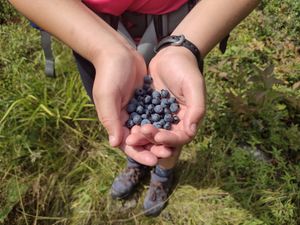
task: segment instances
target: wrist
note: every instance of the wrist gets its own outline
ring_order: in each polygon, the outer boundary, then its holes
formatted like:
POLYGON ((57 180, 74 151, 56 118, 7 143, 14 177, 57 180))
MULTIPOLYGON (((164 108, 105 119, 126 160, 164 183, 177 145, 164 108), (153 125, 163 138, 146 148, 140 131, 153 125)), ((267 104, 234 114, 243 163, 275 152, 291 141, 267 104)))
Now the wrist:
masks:
POLYGON ((167 46, 159 51, 153 59, 150 64, 152 64, 159 67, 166 67, 166 65, 172 66, 172 67, 188 63, 190 66, 199 68, 198 67, 198 63, 193 53, 189 50, 188 49, 181 46, 167 46))
POLYGON ((194 67, 198 67, 197 61, 194 55, 187 49, 183 47, 173 46, 169 46, 160 50, 151 61, 149 65, 149 67, 155 70, 156 71, 164 70, 168 68, 177 68, 181 66, 186 64, 188 61, 188 64, 194 67))
POLYGON ((192 52, 185 48, 181 46, 169 46, 165 47, 158 52, 157 53, 156 55, 159 57, 162 57, 167 59, 171 57, 172 58, 179 56, 183 56, 191 58, 196 61, 196 59, 192 52))
POLYGON ((203 69, 203 61, 201 53, 197 46, 187 39, 186 39, 184 35, 170 35, 172 36, 168 36, 162 39, 155 48, 154 50, 156 53, 165 48, 170 47, 175 47, 187 50, 194 56, 197 62, 199 68, 202 73, 203 69))
POLYGON ((110 47, 101 48, 95 49, 91 52, 90 59, 89 59, 96 68, 98 64, 99 65, 103 65, 105 63, 113 62, 118 61, 126 61, 130 60, 135 57, 134 56, 134 50, 130 49, 125 46, 121 44, 115 44, 110 44, 110 47))

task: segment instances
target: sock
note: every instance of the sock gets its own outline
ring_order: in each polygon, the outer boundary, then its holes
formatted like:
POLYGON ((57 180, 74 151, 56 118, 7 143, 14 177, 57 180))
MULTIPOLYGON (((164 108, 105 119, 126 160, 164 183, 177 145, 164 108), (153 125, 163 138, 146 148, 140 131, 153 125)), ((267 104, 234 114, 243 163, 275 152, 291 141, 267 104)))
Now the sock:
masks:
POLYGON ((165 169, 161 167, 158 165, 155 167, 155 169, 154 173, 159 176, 162 177, 168 177, 173 173, 174 169, 174 168, 169 169, 165 169))

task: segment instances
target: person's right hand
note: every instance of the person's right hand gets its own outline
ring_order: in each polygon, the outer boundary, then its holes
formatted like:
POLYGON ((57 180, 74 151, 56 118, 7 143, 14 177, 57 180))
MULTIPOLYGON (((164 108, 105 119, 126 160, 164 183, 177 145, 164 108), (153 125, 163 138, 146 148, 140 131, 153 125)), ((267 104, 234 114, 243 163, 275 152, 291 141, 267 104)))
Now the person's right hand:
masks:
POLYGON ((126 118, 126 106, 137 87, 141 86, 143 81, 143 75, 147 72, 145 63, 143 59, 134 49, 122 48, 119 45, 118 48, 108 48, 93 60, 93 63, 96 70, 96 74, 93 89, 93 98, 98 116, 99 119, 108 132, 109 138, 109 143, 114 147, 120 146, 123 136, 123 132, 122 128, 126 118))
POLYGON ((125 108, 135 89, 136 88, 142 86, 143 78, 147 72, 146 66, 142 57, 130 45, 127 40, 93 12, 81 1, 65 1, 57 0, 45 1, 23 0, 10 0, 10 3, 14 5, 19 11, 40 27, 56 37, 93 64, 96 70, 96 76, 93 91, 93 98, 99 118, 108 132, 110 139, 110 144, 115 147, 120 145, 127 155, 146 165, 152 164, 158 159, 149 150, 145 151, 140 151, 124 144, 125 137, 129 134, 129 130, 122 126, 127 119, 127 114, 125 108))
POLYGON ((160 151, 157 147, 153 148, 153 144, 146 142, 141 146, 130 146, 126 144, 125 140, 130 133, 139 133, 137 126, 130 130, 126 127, 124 125, 128 118, 129 117, 126 111, 126 108, 129 101, 137 88, 142 86, 144 77, 147 73, 147 68, 143 58, 140 54, 133 49, 123 48, 116 48, 114 49, 107 49, 106 53, 99 56, 95 59, 93 61, 96 71, 96 75, 93 88, 93 97, 99 119, 107 131, 109 136, 109 144, 114 147, 119 147, 124 151, 126 155, 132 158, 138 162, 145 165, 151 166, 155 165, 160 157, 166 157, 170 156, 170 150, 164 148, 160 151))

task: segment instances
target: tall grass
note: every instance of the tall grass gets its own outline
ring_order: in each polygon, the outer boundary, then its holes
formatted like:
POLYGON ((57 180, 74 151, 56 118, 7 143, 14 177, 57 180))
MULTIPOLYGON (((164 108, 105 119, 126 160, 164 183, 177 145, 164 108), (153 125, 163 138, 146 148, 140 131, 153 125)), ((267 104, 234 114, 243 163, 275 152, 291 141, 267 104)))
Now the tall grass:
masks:
POLYGON ((0 185, 0 224, 72 224, 76 225, 123 224, 208 224, 216 225, 233 224, 255 225, 268 224, 288 224, 295 225, 300 223, 300 168, 299 164, 300 156, 300 87, 299 35, 300 29, 299 14, 300 4, 296 1, 284 1, 273 0, 263 2, 257 10, 232 32, 227 52, 223 56, 215 49, 206 59, 206 77, 208 96, 208 106, 207 115, 202 127, 194 141, 185 147, 176 170, 177 178, 175 186, 167 207, 158 218, 147 218, 143 216, 142 203, 148 185, 147 181, 140 185, 139 190, 128 201, 114 201, 110 198, 109 191, 112 180, 125 164, 124 156, 120 151, 109 146, 106 133, 97 119, 94 108, 82 87, 70 49, 55 40, 54 49, 58 77, 54 79, 46 78, 43 73, 44 59, 40 48, 38 32, 28 26, 28 22, 20 16, 10 16, 7 21, 2 18, 0 33, 0 185))

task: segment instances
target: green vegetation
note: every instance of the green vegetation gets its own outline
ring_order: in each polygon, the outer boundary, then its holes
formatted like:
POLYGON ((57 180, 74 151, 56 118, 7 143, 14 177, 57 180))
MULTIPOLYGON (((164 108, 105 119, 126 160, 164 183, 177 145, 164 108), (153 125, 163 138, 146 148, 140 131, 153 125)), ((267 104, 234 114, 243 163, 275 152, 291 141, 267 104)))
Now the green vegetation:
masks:
POLYGON ((223 225, 228 224, 259 225, 265 224, 276 225, 286 224, 293 225, 300 224, 300 57, 300 2, 292 0, 282 1, 277 0, 263 1, 258 9, 232 32, 227 52, 223 55, 216 49, 206 58, 207 104, 207 114, 200 132, 194 141, 185 147, 177 168, 177 184, 167 207, 158 218, 146 218, 142 213, 142 202, 148 183, 144 183, 139 190, 129 201, 121 202, 111 200, 109 194, 110 185, 115 175, 123 168, 125 161, 124 155, 117 149, 110 149, 105 131, 98 122, 94 108, 83 89, 70 49, 55 41, 56 70, 58 75, 56 79, 45 78, 43 71, 43 56, 39 43, 39 33, 27 25, 28 21, 17 14, 6 2, 1 0, 0 19, 0 94, 0 223, 12 225, 51 224, 97 225, 102 224, 199 224, 223 225))

